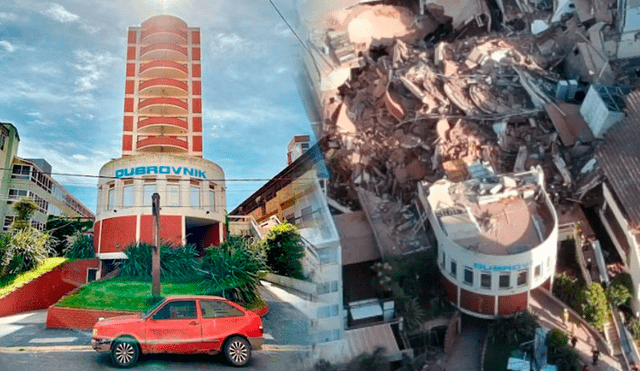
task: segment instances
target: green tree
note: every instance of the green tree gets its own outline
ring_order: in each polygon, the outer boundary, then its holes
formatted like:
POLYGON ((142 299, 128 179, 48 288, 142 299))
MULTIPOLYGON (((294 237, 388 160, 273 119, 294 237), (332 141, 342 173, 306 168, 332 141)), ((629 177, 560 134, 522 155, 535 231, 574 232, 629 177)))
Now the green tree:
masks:
POLYGON ((608 321, 609 309, 605 292, 601 285, 597 283, 592 283, 580 292, 579 304, 580 302, 579 309, 582 317, 599 330, 604 330, 604 324, 608 321))
POLYGON ((64 250, 63 249, 63 254, 66 258, 73 259, 87 259, 95 257, 92 235, 83 234, 79 232, 75 232, 73 235, 67 236, 64 250))
POLYGON ((626 324, 627 328, 632 335, 633 337, 636 341, 640 341, 640 318, 632 316, 633 317, 629 318, 626 324))
POLYGON ((538 317, 527 311, 518 313, 512 317, 499 317, 490 325, 488 334, 489 340, 493 343, 519 343, 531 340, 534 338, 535 332, 539 325, 538 317))
POLYGON ((52 237, 52 247, 57 255, 64 255, 64 250, 68 245, 67 238, 76 234, 79 233, 89 232, 93 227, 93 221, 89 220, 85 220, 79 217, 72 217, 49 215, 46 223, 45 231, 52 237))
POLYGON ((45 259, 50 256, 51 252, 49 243, 50 239, 49 235, 41 232, 32 227, 28 226, 25 228, 14 229, 9 236, 9 245, 5 252, 1 263, 2 269, 0 272, 0 277, 9 274, 16 274, 27 271, 36 267, 45 259))
POLYGON ((13 208, 16 213, 16 217, 11 229, 20 229, 22 230, 30 227, 30 220, 32 216, 38 208, 38 205, 30 198, 26 197, 22 197, 13 204, 13 208))
POLYGON ((562 331, 557 329, 553 329, 548 333, 546 341, 546 345, 553 350, 561 348, 567 346, 569 339, 568 335, 562 331))
POLYGON ((627 303, 631 298, 631 294, 626 286, 622 284, 612 284, 605 290, 606 296, 612 304, 613 303, 616 307, 622 306, 627 303))
POLYGON ((258 247, 252 246, 255 242, 236 237, 230 237, 227 241, 218 247, 212 247, 208 248, 201 264, 201 271, 204 276, 201 285, 206 294, 221 296, 233 301, 243 303, 253 303, 260 298, 258 290, 260 283, 259 272, 266 269, 265 258, 258 247))
POLYGON ((300 279, 304 279, 302 263, 302 259, 305 255, 305 251, 302 239, 297 228, 293 225, 289 223, 284 223, 272 227, 263 240, 262 244, 266 252, 267 264, 274 273, 293 278, 300 279))
POLYGON ((562 301, 569 306, 576 310, 579 310, 579 304, 576 299, 579 299, 579 294, 582 288, 577 279, 569 276, 564 273, 556 274, 555 276, 553 288, 553 294, 562 301))
MULTIPOLYGON (((198 277, 197 272, 198 263, 196 259, 197 253, 193 247, 189 245, 181 247, 175 247, 168 244, 164 244, 160 246, 161 266, 161 279, 172 281, 193 281, 198 277)), ((151 280, 151 276, 152 264, 151 259, 153 246, 148 244, 141 243, 129 246, 125 252, 128 258, 122 261, 120 268, 120 275, 142 280, 151 280)))

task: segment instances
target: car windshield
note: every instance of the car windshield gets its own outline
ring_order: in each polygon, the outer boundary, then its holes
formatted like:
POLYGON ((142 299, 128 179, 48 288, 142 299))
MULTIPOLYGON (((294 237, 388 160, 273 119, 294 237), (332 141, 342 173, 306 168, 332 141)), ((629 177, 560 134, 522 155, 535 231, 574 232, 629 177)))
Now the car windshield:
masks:
POLYGON ((163 299, 146 311, 141 314, 141 318, 145 318, 148 317, 151 312, 152 312, 157 308, 164 304, 166 300, 166 299, 167 298, 163 299))

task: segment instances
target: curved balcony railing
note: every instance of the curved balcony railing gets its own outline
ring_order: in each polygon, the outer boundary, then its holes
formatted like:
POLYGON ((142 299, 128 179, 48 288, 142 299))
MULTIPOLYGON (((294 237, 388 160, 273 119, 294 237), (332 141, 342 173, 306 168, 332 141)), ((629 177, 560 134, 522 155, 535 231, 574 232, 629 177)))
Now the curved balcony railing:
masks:
POLYGON ((161 27, 168 28, 170 27, 187 28, 187 24, 181 19, 177 17, 169 15, 159 15, 150 18, 143 22, 141 26, 143 30, 152 29, 152 28, 161 27))
POLYGON ((138 108, 141 109, 152 106, 163 105, 161 106, 169 105, 185 109, 183 110, 188 110, 188 103, 177 98, 163 97, 156 98, 152 98, 144 99, 139 102, 138 108))
POLYGON ((152 117, 139 121, 137 125, 138 129, 146 128, 154 126, 163 126, 167 125, 186 130, 188 130, 188 123, 184 120, 178 118, 172 117, 152 117))
POLYGON ((171 78, 153 78, 142 82, 139 84, 139 93, 143 95, 149 94, 156 95, 165 95, 169 96, 184 95, 188 95, 188 83, 171 78))
POLYGON ((150 28, 142 30, 141 37, 141 43, 150 43, 149 36, 160 36, 159 39, 169 36, 168 40, 180 40, 179 42, 187 42, 187 32, 178 28, 172 28, 164 26, 155 26, 150 28), (177 36, 178 39, 171 37, 172 36, 177 36))
POLYGON ((176 44, 168 43, 160 43, 144 46, 146 47, 141 48, 140 53, 141 58, 145 57, 154 59, 157 58, 170 59, 168 60, 179 59, 185 59, 188 55, 187 48, 176 44))
POLYGON ((185 65, 175 61, 169 60, 154 60, 141 64, 139 71, 140 77, 145 78, 150 78, 163 77, 180 79, 188 77, 188 67, 185 65))
POLYGON ((183 150, 188 152, 188 142, 172 137, 150 137, 145 139, 139 140, 137 143, 137 149, 146 149, 156 147, 170 147, 183 150))

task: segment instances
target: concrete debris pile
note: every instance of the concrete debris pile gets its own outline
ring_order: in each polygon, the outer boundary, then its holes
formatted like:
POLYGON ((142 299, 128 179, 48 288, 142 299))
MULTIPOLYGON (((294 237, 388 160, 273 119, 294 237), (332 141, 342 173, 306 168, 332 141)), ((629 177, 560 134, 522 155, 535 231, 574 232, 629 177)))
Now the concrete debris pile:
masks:
POLYGON ((317 131, 332 178, 328 192, 333 201, 352 209, 364 208, 371 218, 381 203, 397 203, 401 208, 408 207, 415 216, 390 223, 391 230, 402 230, 410 223, 419 224, 422 218, 413 205, 418 180, 433 182, 444 177, 454 181, 486 176, 486 171, 500 173, 522 172, 539 165, 544 169, 546 188, 554 203, 561 208, 576 202, 589 203, 589 192, 603 181, 603 176, 593 157, 596 144, 591 120, 581 117, 581 106, 589 86, 613 86, 621 82, 628 84, 640 83, 640 69, 627 62, 616 61, 614 57, 631 51, 613 43, 616 27, 612 1, 576 0, 497 0, 495 8, 479 6, 477 1, 446 2, 438 0, 420 0, 411 7, 420 11, 412 17, 410 9, 388 5, 358 5, 332 14, 322 27, 314 29, 312 50, 324 50, 324 58, 314 66, 334 65, 327 74, 316 67, 320 80, 318 97, 322 122, 317 131))
POLYGON ((373 49, 364 55, 364 67, 354 71, 351 78, 326 100, 323 131, 325 156, 336 180, 332 184, 334 198, 345 205, 353 205, 357 195, 357 188, 363 188, 408 206, 415 197, 416 180, 425 179, 434 181, 446 175, 452 177, 456 167, 463 172, 474 163, 486 163, 500 172, 524 171, 532 166, 541 165, 547 172, 550 183, 560 188, 572 183, 561 161, 574 161, 561 158, 552 125, 544 111, 544 106, 552 102, 551 95, 556 77, 542 69, 530 55, 518 49, 518 40, 492 37, 472 37, 456 42, 439 42, 432 51, 423 46, 411 46, 399 40, 386 49, 373 49), (556 177, 562 171, 565 176, 556 177))

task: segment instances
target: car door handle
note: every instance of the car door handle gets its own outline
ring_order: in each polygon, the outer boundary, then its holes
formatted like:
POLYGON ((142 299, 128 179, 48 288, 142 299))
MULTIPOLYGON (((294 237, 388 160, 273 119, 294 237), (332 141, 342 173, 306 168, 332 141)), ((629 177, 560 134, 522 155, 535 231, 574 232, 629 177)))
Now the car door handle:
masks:
POLYGON ((194 321, 193 321, 188 324, 190 325, 198 325, 198 322, 194 321))

